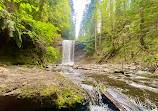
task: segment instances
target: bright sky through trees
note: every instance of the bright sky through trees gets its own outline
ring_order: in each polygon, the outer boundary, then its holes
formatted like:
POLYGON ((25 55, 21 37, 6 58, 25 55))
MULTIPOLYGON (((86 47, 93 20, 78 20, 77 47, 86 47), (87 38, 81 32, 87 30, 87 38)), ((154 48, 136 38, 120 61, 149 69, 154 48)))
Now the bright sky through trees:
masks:
POLYGON ((88 5, 90 2, 90 0, 73 0, 74 4, 75 14, 75 21, 76 31, 76 35, 75 33, 77 39, 78 37, 80 28, 80 24, 82 20, 83 14, 83 12, 87 3, 88 5))

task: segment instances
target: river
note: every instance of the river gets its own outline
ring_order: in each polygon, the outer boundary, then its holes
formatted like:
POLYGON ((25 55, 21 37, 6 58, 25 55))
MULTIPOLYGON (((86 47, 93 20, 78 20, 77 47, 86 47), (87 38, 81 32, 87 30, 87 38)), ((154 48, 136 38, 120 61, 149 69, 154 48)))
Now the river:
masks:
POLYGON ((114 103, 106 97, 100 89, 104 89, 116 99, 116 100, 126 109, 121 111, 158 111, 158 78, 151 73, 141 67, 137 65, 131 64, 127 64, 122 66, 121 64, 101 64, 103 65, 95 64, 83 64, 75 65, 74 62, 74 57, 75 41, 69 40, 63 40, 62 45, 63 49, 62 53, 63 53, 62 65, 54 65, 49 67, 54 71, 57 71, 67 78, 68 78, 85 90, 89 96, 89 110, 92 111, 119 111, 114 103), (132 107, 129 107, 128 104, 132 104, 132 107))
MULTIPOLYGON (((99 89, 100 86, 104 86, 106 89, 111 91, 111 93, 116 93, 125 96, 129 100, 135 105, 140 108, 140 111, 157 111, 158 101, 158 85, 157 87, 158 82, 158 78, 152 78, 151 74, 142 74, 140 70, 136 72, 140 74, 128 73, 129 74, 116 73, 108 73, 101 69, 104 69, 102 68, 98 68, 106 65, 96 65, 92 64, 85 68, 85 64, 83 67, 79 66, 72 65, 74 66, 66 65, 53 65, 53 70, 55 70, 61 73, 67 78, 68 78, 77 84, 87 92, 89 96, 91 101, 90 104, 90 111, 117 111, 117 109, 109 104, 108 105, 108 101, 105 101, 101 96, 99 89)), ((146 72, 144 71, 144 73, 148 73, 146 72)))

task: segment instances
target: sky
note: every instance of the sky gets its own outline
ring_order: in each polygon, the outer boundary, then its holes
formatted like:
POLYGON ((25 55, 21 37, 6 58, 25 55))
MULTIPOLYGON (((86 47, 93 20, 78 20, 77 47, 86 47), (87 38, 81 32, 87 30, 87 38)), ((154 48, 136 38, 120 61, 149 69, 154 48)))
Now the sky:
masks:
POLYGON ((91 0, 73 0, 74 7, 75 13, 75 20, 76 34, 76 38, 78 38, 80 27, 83 15, 83 12, 85 8, 86 4, 89 4, 91 0))

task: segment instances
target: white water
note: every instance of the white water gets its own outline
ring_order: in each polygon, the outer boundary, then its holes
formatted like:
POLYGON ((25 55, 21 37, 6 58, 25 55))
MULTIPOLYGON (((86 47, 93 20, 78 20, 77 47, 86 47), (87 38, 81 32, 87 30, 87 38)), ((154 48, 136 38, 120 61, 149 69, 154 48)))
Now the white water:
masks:
POLYGON ((74 63, 74 53, 75 45, 75 41, 71 40, 63 40, 62 43, 62 64, 65 65, 73 65, 74 63))

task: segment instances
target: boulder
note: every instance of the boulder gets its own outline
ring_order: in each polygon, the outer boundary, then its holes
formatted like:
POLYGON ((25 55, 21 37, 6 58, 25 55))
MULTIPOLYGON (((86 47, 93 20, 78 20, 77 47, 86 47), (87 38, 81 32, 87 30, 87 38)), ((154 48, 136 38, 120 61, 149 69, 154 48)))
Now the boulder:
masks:
POLYGON ((111 73, 112 72, 111 69, 107 68, 105 68, 104 67, 103 72, 111 73))
POLYGON ((8 66, 6 67, 0 67, 2 73, 0 73, 0 111, 6 111, 10 110, 15 111, 20 110, 18 111, 25 110, 46 110, 50 109, 55 110, 59 110, 63 108, 73 108, 78 104, 82 104, 86 99, 86 93, 78 86, 71 81, 61 75, 60 73, 48 71, 43 71, 42 69, 36 68, 26 68, 19 66, 8 66))
POLYGON ((158 75, 158 68, 157 68, 154 73, 157 77, 158 75))

